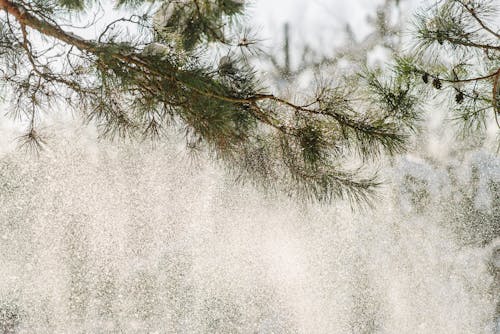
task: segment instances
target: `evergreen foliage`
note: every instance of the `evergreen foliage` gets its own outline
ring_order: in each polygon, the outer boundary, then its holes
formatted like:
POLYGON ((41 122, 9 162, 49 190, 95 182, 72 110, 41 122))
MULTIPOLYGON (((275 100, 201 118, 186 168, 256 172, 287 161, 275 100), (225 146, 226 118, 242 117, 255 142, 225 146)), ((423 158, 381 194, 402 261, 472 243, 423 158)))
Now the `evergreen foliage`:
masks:
MULTIPOLYGON (((189 148, 207 150, 224 162, 240 177, 282 189, 289 193, 327 201, 337 197, 364 199, 378 183, 375 178, 358 169, 345 167, 353 156, 366 161, 385 153, 394 154, 404 150, 406 137, 415 131, 421 112, 423 90, 448 93, 454 108, 453 119, 460 122, 464 134, 482 134, 491 118, 498 120, 499 106, 500 52, 498 27, 495 22, 498 12, 493 1, 442 0, 418 14, 415 21, 417 42, 414 51, 396 58, 394 79, 381 79, 380 72, 364 71, 362 78, 337 76, 327 81, 318 81, 315 91, 289 100, 270 93, 259 80, 259 76, 246 57, 256 43, 246 29, 237 29, 235 23, 245 10, 245 2, 238 0, 183 0, 157 1, 125 0, 115 1, 115 16, 131 10, 135 14, 107 22, 94 39, 85 39, 72 32, 78 29, 73 22, 77 16, 88 26, 95 24, 96 18, 89 13, 101 3, 83 0, 23 1, 0 0, 2 10, 0 36, 3 81, 11 99, 12 115, 28 124, 26 134, 20 138, 21 145, 36 152, 46 143, 38 129, 40 112, 68 105, 88 121, 97 124, 102 135, 112 137, 146 137, 157 141, 165 136, 167 128, 182 129, 189 148)), ((397 53, 392 41, 399 29, 386 23, 390 1, 378 11, 373 23, 377 28, 377 40, 397 53)), ((288 55, 283 73, 291 81, 297 73, 312 66, 318 70, 322 64, 332 64, 354 52, 343 51, 337 57, 325 58, 292 71, 288 55)))
POLYGON ((365 201, 378 183, 375 177, 356 167, 346 168, 354 156, 366 161, 386 152, 393 154, 402 151, 415 115, 414 90, 400 81, 382 83, 372 74, 364 84, 358 80, 353 88, 352 79, 337 78, 318 84, 316 91, 304 97, 287 100, 270 93, 259 80, 259 76, 245 57, 255 44, 248 30, 239 31, 235 23, 245 8, 245 2, 238 0, 194 0, 160 1, 116 0, 117 15, 131 8, 134 14, 107 23, 92 40, 76 36, 75 17, 81 17, 87 27, 95 24, 96 18, 89 14, 100 2, 79 0, 24 1, 0 0, 2 79, 8 88, 14 116, 28 123, 26 134, 20 140, 22 145, 36 151, 45 144, 43 134, 38 131, 40 112, 67 105, 89 121, 97 125, 102 135, 112 137, 143 137, 159 140, 164 137, 168 128, 182 129, 188 148, 206 150, 225 163, 243 180, 249 179, 272 189, 281 189, 290 194, 327 201, 339 197, 365 201))
POLYGON ((498 2, 487 0, 439 0, 429 8, 425 8, 415 16, 414 24, 416 41, 411 52, 397 59, 396 71, 399 77, 411 81, 416 85, 424 86, 428 91, 449 97, 452 120, 459 125, 463 137, 476 136, 483 136, 490 123, 495 119, 498 131, 500 124, 499 120, 500 106, 500 29, 498 18, 500 14, 498 2))

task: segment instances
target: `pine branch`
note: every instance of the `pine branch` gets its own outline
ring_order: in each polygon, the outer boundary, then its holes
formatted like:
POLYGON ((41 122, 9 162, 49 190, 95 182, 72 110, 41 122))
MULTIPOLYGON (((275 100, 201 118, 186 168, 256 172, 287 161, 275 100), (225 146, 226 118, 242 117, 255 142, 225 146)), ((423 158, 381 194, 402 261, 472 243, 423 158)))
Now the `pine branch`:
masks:
MULTIPOLYGON (((256 178, 263 186, 274 185, 322 200, 331 200, 339 196, 362 201, 378 183, 373 177, 359 177, 360 172, 347 172, 338 166, 355 152, 365 161, 376 157, 383 151, 393 154, 403 150, 406 136, 401 120, 411 114, 402 112, 397 108, 356 112, 353 102, 340 96, 341 92, 331 88, 322 89, 320 94, 301 104, 267 93, 258 87, 253 70, 229 62, 215 70, 203 65, 193 50, 174 47, 159 43, 151 43, 147 49, 134 42, 116 43, 113 38, 106 39, 111 26, 131 19, 119 19, 109 23, 95 40, 85 39, 65 30, 55 22, 50 10, 34 9, 22 2, 7 0, 0 0, 0 9, 8 13, 6 19, 15 18, 19 27, 8 21, 7 25, 13 38, 20 38, 24 57, 16 51, 16 55, 32 68, 17 70, 6 80, 16 87, 32 86, 31 77, 40 78, 39 88, 35 87, 34 94, 54 95, 75 106, 91 121, 97 121, 103 134, 124 136, 137 131, 158 138, 167 120, 178 121, 185 129, 188 147, 203 145, 233 168, 256 178), (66 59, 61 73, 51 70, 40 54, 36 55, 29 39, 31 34, 36 32, 60 44, 66 59), (59 86, 67 88, 69 96, 63 96, 59 86), (24 82, 17 79, 25 73, 29 78, 24 82), (54 92, 47 92, 49 84, 54 92)), ((206 25, 208 40, 218 40, 224 44, 225 38, 217 34, 212 25, 206 25)), ((201 6, 201 1, 194 1, 195 12, 202 25, 207 9, 201 6)), ((398 96, 409 110, 415 106, 408 90, 398 96)), ((28 138, 36 138, 33 124, 34 115, 28 138)), ((81 3, 68 2, 72 8, 80 8, 81 3)), ((384 87, 386 95, 393 88, 384 87)), ((201 33, 197 25, 194 30, 201 33)))
POLYGON ((422 76, 422 81, 426 84, 432 81, 432 87, 437 90, 446 88, 454 92, 458 116, 452 119, 462 119, 465 125, 481 125, 474 128, 478 130, 486 128, 485 110, 493 110, 493 116, 499 129, 498 115, 500 111, 498 107, 498 77, 500 73, 499 62, 500 47, 498 43, 500 39, 500 35, 495 29, 488 25, 488 16, 498 17, 498 8, 489 5, 488 1, 477 0, 473 1, 452 0, 440 2, 423 12, 417 16, 417 36, 419 41, 416 56, 421 59, 428 55, 434 59, 430 63, 417 65, 420 61, 414 58, 413 65, 408 65, 404 72, 417 74, 422 76), (464 61, 467 56, 477 60, 472 63, 481 67, 475 71, 469 69, 474 67, 464 61), (456 65, 446 64, 461 51, 460 62, 456 65), (483 61, 476 55, 485 54, 487 59, 483 61), (442 60, 441 69, 437 64, 442 60), (485 67, 488 73, 483 75, 485 67), (469 105, 463 108, 462 104, 469 105))
POLYGON ((484 22, 477 14, 476 10, 468 4, 466 4, 462 1, 458 1, 467 11, 479 24, 484 30, 488 32, 494 36, 498 39, 500 39, 500 34, 494 31, 484 23, 484 22))

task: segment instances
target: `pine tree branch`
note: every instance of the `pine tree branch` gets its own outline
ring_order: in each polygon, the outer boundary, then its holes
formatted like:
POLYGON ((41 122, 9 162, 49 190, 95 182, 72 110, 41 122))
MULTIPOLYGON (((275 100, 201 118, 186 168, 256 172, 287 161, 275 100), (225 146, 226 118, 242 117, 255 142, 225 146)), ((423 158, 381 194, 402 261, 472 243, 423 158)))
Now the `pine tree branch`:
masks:
POLYGON ((93 53, 99 51, 98 44, 85 40, 71 33, 65 31, 54 24, 40 19, 33 15, 23 6, 12 1, 6 0, 0 0, 0 8, 16 18, 16 19, 21 25, 28 26, 38 31, 47 36, 53 37, 66 43, 78 47, 79 49, 93 53))
POLYGON ((500 51, 500 46, 487 44, 478 43, 468 40, 468 41, 457 38, 455 38, 447 36, 443 36, 442 38, 452 44, 457 45, 463 45, 461 46, 476 48, 484 50, 491 50, 500 51))
MULTIPOLYGON (((184 81, 180 80, 176 77, 163 71, 161 72, 149 65, 146 61, 141 58, 141 54, 132 52, 123 53, 117 50, 111 53, 112 58, 124 63, 124 65, 129 66, 133 65, 138 67, 147 73, 169 80, 187 87, 197 93, 203 96, 216 99, 227 102, 249 105, 253 111, 254 116, 262 122, 276 129, 289 135, 293 133, 284 126, 278 124, 263 112, 262 108, 255 103, 264 100, 275 102, 293 109, 295 111, 331 117, 340 123, 355 130, 380 136, 387 135, 387 132, 379 132, 370 126, 363 126, 349 119, 345 116, 321 110, 306 108, 270 94, 258 94, 246 98, 242 98, 225 95, 221 95, 209 90, 200 89, 184 81)), ((42 20, 31 14, 21 5, 9 0, 0 0, 0 9, 3 9, 16 18, 24 31, 26 26, 32 28, 47 36, 52 37, 70 45, 76 47, 82 51, 98 55, 106 50, 109 44, 87 40, 64 30, 55 24, 42 20)))
MULTIPOLYGON (((28 12, 23 6, 8 0, 0 0, 0 8, 6 11, 10 14, 15 17, 22 27, 28 26, 47 36, 55 38, 68 44, 74 46, 83 51, 98 55, 100 53, 104 51, 105 47, 110 45, 108 45, 84 39, 74 34, 65 31, 54 24, 41 20, 28 12)), ((184 82, 180 82, 184 85, 189 86, 189 88, 204 96, 217 99, 228 102, 239 103, 252 103, 260 100, 271 99, 277 102, 283 101, 271 95, 260 94, 250 98, 238 98, 216 94, 209 91, 204 91, 197 88, 184 82)), ((125 55, 118 52, 113 52, 112 57, 118 60, 125 62, 125 64, 133 64, 141 67, 153 74, 157 75, 161 77, 166 77, 172 81, 179 82, 177 78, 168 75, 152 68, 140 58, 140 54, 129 54, 125 55)), ((291 107, 294 104, 288 103, 291 107)))
MULTIPOLYGON (((219 34, 209 23, 206 27, 210 32, 214 38, 218 41, 223 44, 229 45, 229 43, 222 37, 219 34)), ((193 2, 195 5, 196 10, 198 18, 198 19, 202 19, 203 18, 203 14, 198 1, 197 0, 193 0, 193 2)))
POLYGON ((493 80, 492 91, 492 97, 491 102, 492 106, 485 108, 488 109, 493 107, 493 111, 496 123, 500 130, 500 122, 498 118, 498 114, 500 114, 500 110, 498 98, 499 90, 500 72, 500 68, 495 71, 487 75, 470 78, 464 79, 442 79, 435 75, 429 74, 426 72, 422 72, 437 80, 454 84, 461 83, 465 83, 474 82, 491 79, 493 80))
MULTIPOLYGON (((97 55, 103 51, 107 45, 84 39, 71 33, 65 31, 56 25, 42 20, 31 14, 21 5, 9 0, 0 0, 0 9, 4 10, 16 18, 22 27, 28 26, 47 36, 49 36, 68 44, 76 47, 82 51, 91 53, 97 55)), ((140 54, 122 54, 119 52, 114 52, 110 55, 116 59, 123 62, 127 65, 133 64, 142 68, 151 74, 159 76, 181 84, 187 86, 194 91, 204 96, 234 103, 248 103, 255 107, 255 102, 264 99, 268 99, 272 96, 266 95, 259 95, 252 98, 245 99, 228 96, 219 95, 209 91, 205 91, 184 82, 179 82, 179 80, 173 76, 157 70, 153 68, 140 58, 140 54)), ((275 126, 269 119, 259 115, 258 118, 262 121, 280 130, 284 128, 275 126)))
MULTIPOLYGON (((147 50, 130 43, 116 43, 105 41, 111 26, 126 19, 112 21, 95 39, 85 39, 63 29, 51 16, 53 12, 33 9, 24 1, 0 0, 0 11, 5 11, 7 24, 13 40, 22 42, 15 54, 22 62, 23 68, 13 70, 12 85, 18 89, 18 109, 25 109, 33 92, 47 102, 49 95, 65 99, 69 106, 77 108, 88 121, 96 122, 101 134, 135 135, 141 131, 156 136, 169 121, 180 120, 180 125, 186 129, 187 144, 202 145, 231 166, 253 175, 268 185, 279 178, 318 198, 327 200, 339 197, 363 198, 378 184, 372 177, 358 179, 359 169, 351 173, 340 170, 341 162, 350 155, 361 157, 364 162, 384 152, 391 154, 402 151, 404 147, 406 124, 401 119, 413 106, 407 103, 404 111, 387 110, 365 100, 345 99, 346 94, 326 85, 322 92, 301 104, 270 94, 257 88, 256 76, 251 68, 242 68, 229 73, 206 66, 187 49, 169 49, 168 42, 159 45, 160 50, 147 50), (64 50, 62 68, 59 73, 51 69, 49 57, 60 57, 47 53, 50 46, 37 53, 38 44, 31 45, 29 38, 40 35, 64 50), (353 103, 365 104, 369 109, 363 114, 354 112, 353 103), (42 88, 38 90, 32 82, 33 78, 41 79, 42 88), (256 161, 258 154, 266 155, 256 161)), ((32 126, 27 138, 38 138, 32 126)), ((209 41, 220 35, 209 36, 210 32, 201 32, 209 41)), ((206 9, 198 7, 198 16, 204 15, 206 9)), ((213 24, 202 29, 218 28, 213 24)), ((412 97, 404 94, 402 100, 412 97)), ((204 21, 199 25, 209 24, 204 21)))
POLYGON ((494 36, 500 39, 500 34, 494 31, 486 25, 483 21, 477 14, 475 10, 468 5, 462 2, 463 1, 458 1, 470 14, 478 23, 484 30, 490 33, 494 36))
POLYGON ((496 74, 494 78, 494 81, 492 91, 493 97, 492 101, 494 112, 496 124, 497 124, 498 128, 500 128, 500 123, 498 118, 498 114, 500 114, 500 108, 498 99, 498 95, 500 94, 499 82, 500 80, 500 69, 499 69, 496 74))
POLYGON ((489 74, 483 75, 485 76, 480 76, 471 78, 463 79, 448 79, 440 78, 436 76, 432 75, 430 76, 433 78, 439 79, 440 81, 452 83, 464 83, 480 81, 489 79, 497 77, 500 72, 500 67, 499 69, 489 74))

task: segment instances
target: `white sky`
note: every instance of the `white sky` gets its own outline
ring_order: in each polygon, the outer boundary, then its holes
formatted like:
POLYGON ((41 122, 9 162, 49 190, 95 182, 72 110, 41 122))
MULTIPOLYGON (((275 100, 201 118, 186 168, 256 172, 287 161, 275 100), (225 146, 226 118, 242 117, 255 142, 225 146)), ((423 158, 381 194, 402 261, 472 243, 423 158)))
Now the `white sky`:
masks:
MULTIPOLYGON (((283 42, 283 27, 285 22, 290 23, 290 40, 292 51, 292 64, 293 62, 293 51, 302 50, 302 46, 306 44, 319 53, 327 55, 332 54, 336 46, 345 45, 345 30, 346 24, 350 25, 357 39, 361 40, 374 30, 367 24, 367 15, 375 15, 377 6, 383 4, 385 0, 249 0, 248 21, 257 28, 259 38, 263 38, 264 50, 274 54, 283 42)), ((407 18, 412 15, 417 8, 425 4, 429 0, 400 0, 401 13, 407 18)))
POLYGON ((349 23, 358 30, 360 34, 366 34, 366 14, 373 13, 376 6, 384 2, 381 0, 353 0, 349 1, 343 0, 254 0, 250 6, 250 17, 262 26, 263 35, 272 36, 277 32, 281 32, 284 23, 289 21, 292 26, 295 35, 309 40, 319 39, 333 30, 342 29, 346 23, 349 23))
MULTIPOLYGON (((365 37, 370 31, 367 25, 366 20, 368 14, 374 14, 378 5, 382 4, 384 0, 254 0, 250 7, 249 15, 262 29, 262 35, 269 38, 282 33, 284 22, 290 22, 292 30, 292 38, 305 41, 315 45, 334 45, 336 40, 330 40, 349 23, 358 37, 365 37)), ((418 0, 406 0, 401 3, 418 3, 418 0)))

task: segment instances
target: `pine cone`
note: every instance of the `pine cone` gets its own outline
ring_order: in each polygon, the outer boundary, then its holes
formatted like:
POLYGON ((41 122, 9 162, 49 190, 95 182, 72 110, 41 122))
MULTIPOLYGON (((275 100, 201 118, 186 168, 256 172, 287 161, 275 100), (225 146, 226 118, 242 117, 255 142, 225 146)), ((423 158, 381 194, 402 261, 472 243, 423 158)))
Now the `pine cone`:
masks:
POLYGON ((433 87, 437 89, 441 89, 442 88, 442 84, 440 79, 439 78, 435 78, 432 83, 433 87))
POLYGON ((428 84, 429 80, 429 76, 428 73, 424 72, 426 73, 423 73, 422 77, 421 77, 423 82, 426 84, 428 84))
POLYGON ((455 99, 456 103, 461 104, 464 100, 464 95, 462 91, 458 91, 456 95, 455 94, 455 99))

